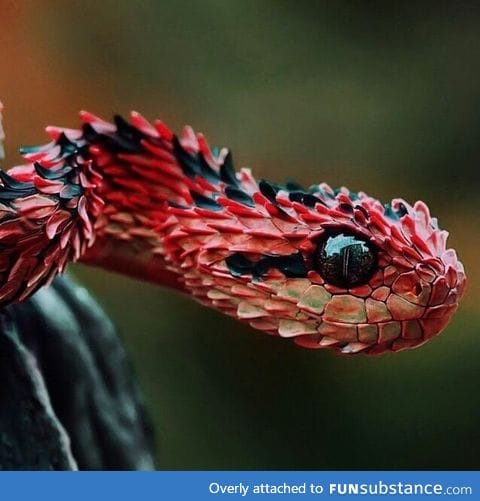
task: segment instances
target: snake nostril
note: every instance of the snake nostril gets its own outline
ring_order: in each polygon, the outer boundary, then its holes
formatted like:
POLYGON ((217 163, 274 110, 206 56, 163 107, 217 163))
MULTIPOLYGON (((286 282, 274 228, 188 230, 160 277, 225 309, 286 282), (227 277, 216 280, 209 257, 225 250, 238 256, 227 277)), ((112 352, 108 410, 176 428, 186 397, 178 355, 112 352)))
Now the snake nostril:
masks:
POLYGON ((415 295, 419 296, 422 293, 423 289, 420 283, 417 283, 415 286, 415 295))

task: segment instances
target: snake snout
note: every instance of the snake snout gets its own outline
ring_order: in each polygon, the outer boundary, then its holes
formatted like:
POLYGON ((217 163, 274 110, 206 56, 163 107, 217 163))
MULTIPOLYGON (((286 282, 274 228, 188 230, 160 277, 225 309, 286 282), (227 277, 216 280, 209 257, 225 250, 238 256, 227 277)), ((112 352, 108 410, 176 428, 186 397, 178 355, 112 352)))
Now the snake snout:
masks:
POLYGON ((466 278, 463 265, 457 258, 455 251, 448 248, 437 262, 436 274, 429 284, 431 291, 421 322, 424 332, 424 337, 428 339, 439 333, 448 323, 456 310, 459 302, 464 293, 466 284, 466 278))

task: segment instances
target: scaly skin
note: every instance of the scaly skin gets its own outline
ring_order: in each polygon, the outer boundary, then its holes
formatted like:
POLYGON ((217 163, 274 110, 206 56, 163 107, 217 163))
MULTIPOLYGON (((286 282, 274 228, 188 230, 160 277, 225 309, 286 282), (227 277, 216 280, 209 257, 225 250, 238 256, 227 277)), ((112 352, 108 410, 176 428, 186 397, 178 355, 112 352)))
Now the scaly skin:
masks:
MULTIPOLYGON (((214 307, 267 333, 293 338, 297 344, 310 348, 332 348, 343 353, 398 351, 419 346, 441 331, 449 321, 465 288, 464 270, 453 249, 446 249, 447 232, 440 230, 423 201, 412 206, 399 198, 385 205, 363 193, 351 193, 345 187, 334 191, 324 183, 305 190, 290 182, 285 187, 254 179, 247 168, 235 173, 229 151, 211 151, 203 136, 186 127, 179 140, 159 120, 152 125, 137 113, 132 113, 130 124, 117 117, 115 126, 82 111, 82 130, 46 128, 53 141, 49 145, 23 150, 28 164, 10 169, 0 188, 0 304, 24 299, 63 270, 68 262, 77 260, 175 288, 189 294, 208 307, 214 307), (319 247, 329 235, 341 234, 360 238, 370 249, 374 267, 366 280, 333 285, 318 266, 319 247)), ((352 261, 351 248, 341 261, 339 273, 348 278, 352 261)))

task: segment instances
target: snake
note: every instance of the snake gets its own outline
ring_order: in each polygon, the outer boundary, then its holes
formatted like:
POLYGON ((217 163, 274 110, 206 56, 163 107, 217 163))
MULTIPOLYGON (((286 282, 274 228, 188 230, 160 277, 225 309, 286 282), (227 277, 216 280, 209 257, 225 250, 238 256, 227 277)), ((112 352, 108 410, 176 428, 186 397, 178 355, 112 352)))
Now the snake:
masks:
POLYGON ((218 310, 272 336, 291 339, 299 346, 312 349, 327 348, 343 354, 396 352, 421 346, 444 329, 456 310, 466 287, 466 274, 455 250, 446 246, 448 233, 441 229, 423 201, 410 204, 399 197, 385 204, 361 191, 355 192, 343 187, 334 190, 325 182, 306 188, 291 180, 280 183, 255 178, 249 168, 235 169, 231 150, 210 146, 205 137, 188 126, 177 136, 161 120, 150 121, 133 111, 127 120, 117 115, 111 123, 82 110, 80 128, 46 127, 50 142, 45 145, 20 149, 26 163, 0 172, 0 306, 21 301, 48 284, 72 262, 81 262, 155 283, 187 294, 202 304, 218 310))

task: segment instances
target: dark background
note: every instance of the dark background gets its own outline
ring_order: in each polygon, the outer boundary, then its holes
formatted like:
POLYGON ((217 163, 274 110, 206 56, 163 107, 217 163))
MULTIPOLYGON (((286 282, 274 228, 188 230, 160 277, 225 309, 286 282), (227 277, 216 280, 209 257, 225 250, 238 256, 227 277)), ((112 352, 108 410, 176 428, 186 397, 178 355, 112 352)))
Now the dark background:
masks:
POLYGON ((322 181, 366 191, 385 201, 399 195, 412 202, 422 198, 451 234, 450 242, 465 263, 470 280, 468 292, 450 327, 437 339, 416 351, 374 358, 338 356, 330 352, 302 350, 285 340, 270 338, 172 292, 100 271, 75 265, 74 272, 91 289, 116 322, 132 356, 158 436, 158 468, 273 469, 457 469, 480 468, 480 435, 479 250, 480 72, 480 7, 474 2, 397 2, 221 1, 56 1, 2 2, 0 38, 0 96, 6 107, 7 167, 19 162, 17 146, 47 142, 42 128, 48 124, 77 126, 77 110, 85 108, 106 117, 135 108, 150 118, 160 117, 177 131, 186 122, 207 134, 212 143, 231 146, 238 165, 252 165, 257 176, 279 181, 290 175, 307 185, 322 181))

